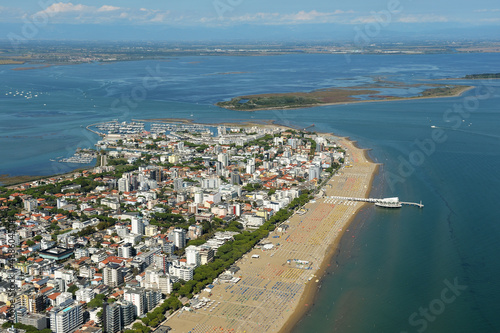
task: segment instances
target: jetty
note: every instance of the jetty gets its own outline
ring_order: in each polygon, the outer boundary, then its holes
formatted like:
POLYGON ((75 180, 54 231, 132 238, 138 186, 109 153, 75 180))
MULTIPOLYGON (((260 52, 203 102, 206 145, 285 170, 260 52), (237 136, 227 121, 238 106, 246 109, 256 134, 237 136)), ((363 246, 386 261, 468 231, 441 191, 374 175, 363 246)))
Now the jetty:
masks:
POLYGON ((328 196, 327 199, 332 199, 348 201, 370 202, 382 207, 401 207, 402 205, 415 206, 421 208, 425 207, 420 200, 420 203, 410 202, 405 202, 399 201, 399 197, 383 198, 360 198, 350 197, 332 196, 328 196))

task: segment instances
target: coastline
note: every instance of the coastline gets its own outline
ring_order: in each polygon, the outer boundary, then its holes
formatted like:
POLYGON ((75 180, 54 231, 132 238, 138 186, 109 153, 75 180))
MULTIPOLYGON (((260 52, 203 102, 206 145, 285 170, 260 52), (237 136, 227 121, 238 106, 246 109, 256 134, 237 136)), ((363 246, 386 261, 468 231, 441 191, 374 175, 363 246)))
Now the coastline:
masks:
MULTIPOLYGON (((217 304, 207 313, 206 309, 191 311, 182 311, 168 319, 166 324, 178 331, 205 332, 215 329, 222 332, 289 332, 306 313, 313 302, 324 274, 332 257, 337 253, 340 241, 349 231, 349 226, 360 211, 368 203, 354 202, 338 202, 328 198, 320 197, 308 202, 304 207, 309 210, 304 215, 294 214, 285 223, 289 226, 289 230, 283 233, 274 230, 263 241, 274 245, 273 250, 265 251, 254 248, 235 263, 240 269, 238 276, 241 280, 235 285, 216 284, 210 294, 204 291, 199 296, 209 298, 217 304), (290 259, 306 260, 311 267, 307 270, 290 263, 290 259)), ((322 187, 328 196, 339 195, 368 197, 379 166, 370 159, 366 150, 357 147, 355 142, 345 138, 335 137, 341 146, 346 148, 352 168, 344 167, 322 187)))
MULTIPOLYGON (((362 209, 369 206, 369 203, 363 203, 350 218, 345 224, 345 228, 332 243, 328 251, 326 252, 322 262, 316 274, 320 280, 319 283, 321 283, 324 276, 329 267, 332 260, 338 253, 340 244, 342 240, 346 235, 348 229, 356 218, 362 209)), ((308 313, 309 309, 308 307, 297 307, 294 312, 285 323, 278 333, 289 333, 302 319, 308 313)), ((375 177, 379 173, 380 164, 374 162, 368 155, 369 149, 364 149, 357 146, 357 142, 353 141, 348 138, 344 138, 352 143, 353 147, 362 151, 365 158, 369 163, 375 164, 375 168, 371 174, 370 180, 367 188, 366 197, 369 197, 375 177)), ((319 291, 315 284, 309 284, 304 291, 299 303, 313 304, 319 291)))
POLYGON ((230 108, 222 107, 215 104, 214 105, 227 110, 241 112, 271 111, 272 110, 293 110, 302 109, 325 106, 344 105, 363 103, 389 102, 398 101, 418 100, 425 99, 432 99, 447 98, 460 97, 466 92, 477 87, 474 86, 464 86, 464 88, 457 92, 451 95, 447 96, 423 96, 387 98, 380 99, 358 100, 353 100, 343 101, 328 103, 319 103, 312 105, 308 105, 297 107, 285 107, 263 108, 258 108, 250 110, 237 110, 230 108))

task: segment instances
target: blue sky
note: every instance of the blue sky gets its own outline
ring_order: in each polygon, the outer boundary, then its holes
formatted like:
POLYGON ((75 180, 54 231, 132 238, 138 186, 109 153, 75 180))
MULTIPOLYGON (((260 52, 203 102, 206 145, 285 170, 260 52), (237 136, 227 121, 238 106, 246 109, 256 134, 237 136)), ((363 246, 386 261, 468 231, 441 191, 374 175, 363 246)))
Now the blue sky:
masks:
POLYGON ((463 27, 500 26, 500 3, 496 0, 457 1, 453 0, 358 0, 343 1, 321 0, 154 0, 81 0, 65 1, 43 0, 23 0, 19 2, 0 0, 0 21, 3 29, 15 31, 20 25, 35 24, 38 28, 48 30, 39 34, 40 38, 50 36, 50 27, 54 32, 58 26, 73 27, 78 36, 83 35, 76 27, 80 29, 87 27, 91 31, 93 26, 123 27, 123 35, 135 28, 147 30, 172 28, 179 29, 226 29, 246 27, 266 27, 270 29, 299 29, 303 26, 316 26, 317 30, 323 27, 330 29, 334 26, 351 28, 356 25, 381 24, 383 28, 398 30, 424 29, 437 24, 440 28, 453 27, 463 27), (387 17, 388 10, 393 9, 387 17))

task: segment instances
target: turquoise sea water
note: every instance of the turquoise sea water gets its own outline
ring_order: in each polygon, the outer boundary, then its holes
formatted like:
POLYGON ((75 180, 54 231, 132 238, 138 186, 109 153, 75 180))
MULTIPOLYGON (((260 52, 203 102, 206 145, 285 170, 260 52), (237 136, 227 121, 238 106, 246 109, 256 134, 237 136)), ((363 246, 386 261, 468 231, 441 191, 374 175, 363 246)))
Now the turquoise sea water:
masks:
POLYGON ((481 87, 456 98, 352 104, 283 111, 233 112, 213 106, 215 102, 243 94, 300 91, 373 82, 379 78, 421 84, 433 79, 461 76, 474 73, 498 72, 499 54, 466 54, 461 55, 380 56, 374 55, 352 56, 348 59, 339 55, 295 55, 264 57, 188 57, 156 61, 60 66, 24 71, 12 71, 13 66, 0 66, 0 174, 23 175, 46 175, 69 170, 73 166, 48 161, 53 158, 72 155, 77 147, 92 147, 98 137, 85 130, 85 126, 99 121, 156 118, 191 118, 195 121, 214 123, 222 121, 273 120, 283 124, 304 127, 314 123, 317 131, 327 131, 356 139, 361 147, 371 148, 370 154, 375 161, 383 164, 374 184, 372 196, 397 196, 406 201, 423 201, 425 208, 404 207, 394 211, 368 207, 358 217, 350 231, 342 241, 338 255, 334 258, 314 305, 293 332, 500 332, 500 258, 500 234, 498 197, 500 185, 500 135, 497 128, 500 123, 500 81, 459 81, 481 87), (13 95, 17 91, 31 92, 32 99, 13 95))

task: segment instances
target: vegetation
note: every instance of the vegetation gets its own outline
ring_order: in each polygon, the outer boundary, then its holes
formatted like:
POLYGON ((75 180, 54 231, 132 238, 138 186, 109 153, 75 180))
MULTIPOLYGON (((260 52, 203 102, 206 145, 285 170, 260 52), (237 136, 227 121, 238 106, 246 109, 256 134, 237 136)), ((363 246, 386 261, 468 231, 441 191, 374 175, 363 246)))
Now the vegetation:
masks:
POLYGON ((425 90, 421 93, 421 97, 437 97, 452 96, 457 94, 463 91, 466 87, 466 86, 457 85, 454 85, 450 86, 442 86, 434 88, 430 88, 425 90))
POLYGON ((215 278, 230 267, 237 260, 252 249, 259 241, 266 237, 270 231, 274 230, 276 226, 285 221, 292 215, 295 209, 303 205, 309 201, 311 197, 308 190, 293 200, 287 207, 280 210, 254 232, 246 231, 234 236, 234 241, 229 242, 219 247, 214 261, 198 267, 195 269, 193 279, 187 282, 183 281, 178 282, 173 285, 173 294, 181 296, 191 298, 193 294, 200 292, 207 285, 213 282, 215 278))
POLYGON ((473 74, 467 75, 463 78, 466 79, 496 79, 500 78, 500 73, 485 73, 481 74, 473 74))
POLYGON ((103 294, 97 294, 94 299, 87 303, 87 307, 89 308, 93 308, 102 307, 103 305, 103 300, 104 300, 106 296, 103 294))
POLYGON ((260 96, 247 96, 234 98, 230 101, 217 103, 218 106, 236 110, 242 110, 246 111, 255 109, 278 108, 288 108, 309 106, 322 103, 321 101, 315 98, 311 98, 289 95, 277 95, 275 96, 268 96, 264 97, 260 96))
POLYGON ((26 325, 21 323, 13 323, 8 321, 2 324, 2 328, 6 329, 11 327, 12 326, 17 329, 21 329, 26 331, 26 333, 36 333, 34 332, 41 333, 50 333, 52 332, 51 329, 47 328, 42 330, 39 330, 35 327, 30 325, 26 325))

